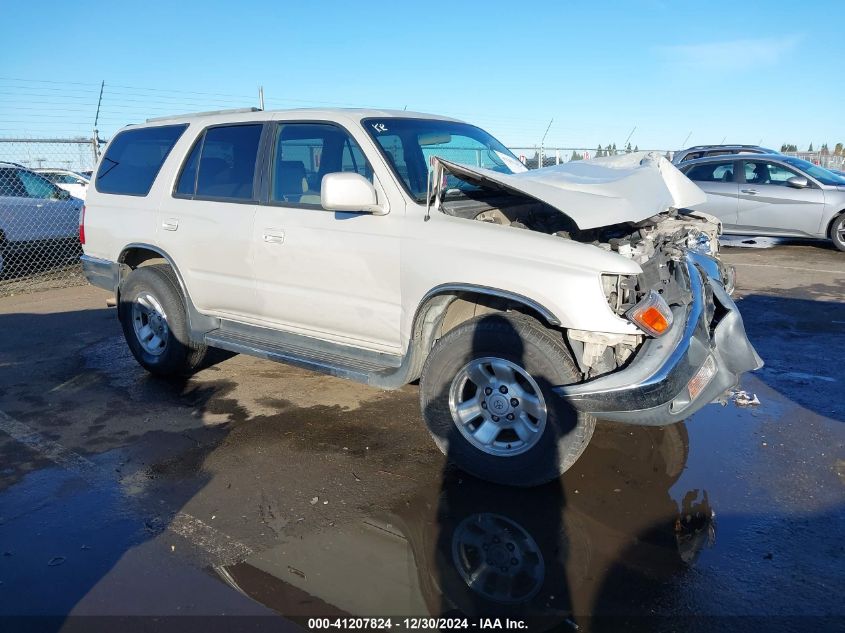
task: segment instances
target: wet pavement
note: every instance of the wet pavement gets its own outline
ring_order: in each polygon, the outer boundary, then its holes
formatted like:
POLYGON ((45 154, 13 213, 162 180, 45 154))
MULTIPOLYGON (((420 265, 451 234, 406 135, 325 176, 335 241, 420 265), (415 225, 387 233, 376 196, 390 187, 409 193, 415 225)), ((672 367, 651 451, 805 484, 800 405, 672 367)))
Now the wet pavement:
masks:
POLYGON ((845 349, 845 256, 822 245, 776 243, 767 248, 726 248, 724 257, 738 268, 740 306, 751 339, 767 366, 743 379, 741 388, 760 398, 759 406, 709 405, 681 424, 656 429, 600 423, 585 454, 559 481, 528 490, 489 485, 448 467, 420 421, 416 386, 389 393, 240 355, 177 385, 146 376, 127 352, 113 311, 105 307, 106 294, 92 288, 72 288, 0 299, 0 624, 5 629, 94 627, 88 616, 190 616, 205 631, 212 615, 228 615, 227 625, 307 626, 309 617, 462 615, 519 618, 535 630, 830 630, 845 626, 845 376, 839 350, 845 349))

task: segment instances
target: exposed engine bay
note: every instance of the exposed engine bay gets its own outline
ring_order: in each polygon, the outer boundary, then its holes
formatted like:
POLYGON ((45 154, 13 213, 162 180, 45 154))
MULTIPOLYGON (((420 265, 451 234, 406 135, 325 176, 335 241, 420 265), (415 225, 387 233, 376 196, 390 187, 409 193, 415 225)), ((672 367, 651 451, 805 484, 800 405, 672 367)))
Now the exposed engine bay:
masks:
POLYGON ((447 190, 441 202, 443 212, 458 217, 531 230, 591 244, 604 249, 616 252, 641 264, 652 258, 658 250, 669 248, 691 248, 702 249, 716 256, 720 227, 717 219, 695 212, 672 209, 638 222, 621 223, 609 226, 582 230, 564 213, 548 205, 529 198, 506 193, 491 194, 481 191, 467 191, 447 190), (450 200, 450 193, 459 195, 458 199, 450 200))

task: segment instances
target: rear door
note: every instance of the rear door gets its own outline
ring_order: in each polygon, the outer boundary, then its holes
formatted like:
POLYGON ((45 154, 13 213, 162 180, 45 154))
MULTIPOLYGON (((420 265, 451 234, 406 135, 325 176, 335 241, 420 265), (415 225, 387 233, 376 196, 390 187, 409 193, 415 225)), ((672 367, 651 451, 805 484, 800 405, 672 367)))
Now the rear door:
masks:
POLYGON ((824 192, 810 179, 808 187, 799 189, 788 185, 787 180, 792 177, 804 177, 804 175, 777 161, 746 158, 740 174, 742 181, 739 186, 738 223, 740 230, 748 230, 749 232, 791 235, 811 235, 818 231, 824 209, 824 192))
POLYGON ((164 194, 157 216, 157 240, 161 247, 174 258, 194 304, 203 313, 224 317, 248 320, 255 315, 255 299, 252 266, 253 253, 252 234, 257 206, 257 166, 264 125, 261 121, 216 125, 205 128, 195 141, 179 171, 172 190, 164 194))
POLYGON ((736 182, 736 172, 741 162, 727 156, 723 159, 695 164, 683 169, 685 175, 698 185, 707 195, 707 201, 700 205, 696 205, 695 209, 711 214, 719 218, 726 229, 731 229, 737 224, 737 206, 738 186, 736 182))

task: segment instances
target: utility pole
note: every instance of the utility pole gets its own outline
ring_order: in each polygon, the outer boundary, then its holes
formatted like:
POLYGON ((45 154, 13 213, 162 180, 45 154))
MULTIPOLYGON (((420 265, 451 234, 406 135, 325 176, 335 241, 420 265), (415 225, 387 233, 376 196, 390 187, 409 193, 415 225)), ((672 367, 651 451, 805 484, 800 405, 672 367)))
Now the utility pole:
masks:
POLYGON ((97 128, 104 87, 104 79, 101 83, 101 87, 99 95, 93 130, 92 146, 93 150, 93 157, 94 161, 93 165, 95 168, 99 158, 99 137, 97 128))
POLYGON ((543 154, 544 142, 550 128, 553 122, 553 117, 549 123, 541 140, 538 156, 538 168, 543 168, 543 154))
POLYGON ((264 97, 264 93, 263 86, 259 86, 258 96, 259 100, 259 107, 262 112, 265 108, 264 97))

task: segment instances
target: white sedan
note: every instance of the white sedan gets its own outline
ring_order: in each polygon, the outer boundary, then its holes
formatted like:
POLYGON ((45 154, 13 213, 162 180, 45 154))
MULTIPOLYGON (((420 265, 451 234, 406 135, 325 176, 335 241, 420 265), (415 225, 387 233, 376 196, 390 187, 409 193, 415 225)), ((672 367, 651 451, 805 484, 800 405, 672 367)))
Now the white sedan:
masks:
POLYGON ((64 169, 41 168, 34 170, 48 180, 62 189, 66 190, 75 198, 84 200, 86 196, 89 179, 75 172, 64 169))

